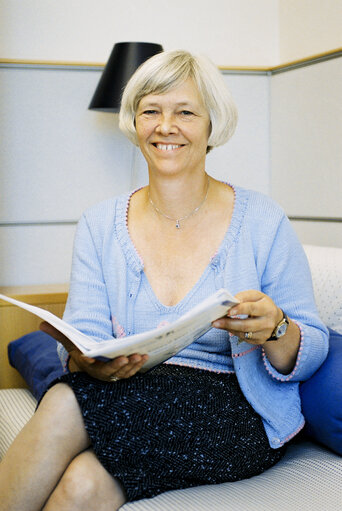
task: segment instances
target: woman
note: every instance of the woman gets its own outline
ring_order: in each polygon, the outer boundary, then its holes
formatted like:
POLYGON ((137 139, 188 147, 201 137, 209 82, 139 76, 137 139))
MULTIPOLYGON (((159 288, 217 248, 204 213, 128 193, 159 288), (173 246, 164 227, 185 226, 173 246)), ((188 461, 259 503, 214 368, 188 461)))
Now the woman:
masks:
POLYGON ((147 360, 145 353, 119 358, 107 363, 86 358, 63 336, 45 324, 45 329, 61 341, 60 357, 69 370, 44 396, 35 415, 15 441, 1 467, 1 481, 4 488, 10 488, 0 503, 1 510, 117 509, 126 501, 150 497, 171 489, 242 479, 260 473, 276 463, 284 455, 284 446, 303 426, 297 382, 309 378, 323 361, 327 352, 327 331, 316 313, 307 261, 283 211, 266 196, 216 181, 205 172, 206 155, 209 150, 227 141, 234 131, 236 123, 236 109, 217 69, 206 60, 182 51, 161 53, 150 59, 132 77, 123 95, 119 126, 141 150, 148 165, 149 185, 131 193, 103 203, 85 213, 79 223, 75 243, 71 284, 65 319, 85 333, 99 339, 124 336, 143 331, 173 320, 220 287, 227 287, 241 302, 224 317, 214 322, 213 329, 167 362, 146 374, 137 373, 147 360))

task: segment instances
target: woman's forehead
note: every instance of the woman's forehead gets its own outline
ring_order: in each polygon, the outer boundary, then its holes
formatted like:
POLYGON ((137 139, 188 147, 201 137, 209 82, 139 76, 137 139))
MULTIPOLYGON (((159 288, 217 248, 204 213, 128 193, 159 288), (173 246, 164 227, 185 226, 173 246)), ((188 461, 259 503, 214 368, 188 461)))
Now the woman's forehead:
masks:
POLYGON ((178 106, 185 106, 191 104, 200 104, 204 106, 203 100, 199 90, 193 79, 189 78, 188 79, 166 91, 160 92, 154 92, 146 95, 141 98, 139 104, 143 104, 158 105, 156 104, 171 102, 178 106))

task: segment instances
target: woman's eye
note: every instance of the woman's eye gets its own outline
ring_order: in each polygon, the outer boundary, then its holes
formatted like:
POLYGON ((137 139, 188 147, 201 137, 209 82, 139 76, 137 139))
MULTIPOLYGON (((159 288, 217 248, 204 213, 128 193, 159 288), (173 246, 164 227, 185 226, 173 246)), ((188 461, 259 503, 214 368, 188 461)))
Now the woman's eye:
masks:
POLYGON ((193 115, 193 112, 186 110, 182 110, 181 113, 182 115, 187 116, 193 115))
POLYGON ((148 109, 150 110, 145 110, 143 113, 146 115, 152 115, 157 113, 157 111, 156 110, 148 109))

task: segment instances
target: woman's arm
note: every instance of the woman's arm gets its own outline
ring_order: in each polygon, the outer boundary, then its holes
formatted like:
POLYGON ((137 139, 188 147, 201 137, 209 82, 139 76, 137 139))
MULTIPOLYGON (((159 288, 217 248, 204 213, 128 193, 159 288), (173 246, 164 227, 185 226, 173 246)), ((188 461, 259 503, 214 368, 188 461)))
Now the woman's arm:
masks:
POLYGON ((218 320, 213 323, 213 327, 225 329, 242 340, 254 345, 262 345, 269 360, 273 366, 282 374, 289 374, 294 368, 296 361, 300 344, 300 331, 298 326, 289 318, 289 324, 285 335, 274 341, 268 341, 274 330, 281 320, 283 316, 282 310, 278 308, 271 298, 259 291, 253 290, 237 293, 236 297, 241 303, 230 310, 227 316, 218 320), (241 316, 239 315, 249 316, 245 319, 240 319, 233 316, 241 316), (251 338, 246 339, 245 334, 251 332, 251 338))
MULTIPOLYGON (((85 214, 83 215, 78 225, 74 243, 73 259, 69 294, 63 319, 86 335, 96 340, 106 340, 113 339, 113 333, 111 315, 106 284, 103 273, 101 251, 102 238, 99 234, 102 224, 98 224, 97 229, 91 230, 85 214)), ((86 357, 62 334, 47 323, 42 323, 41 329, 53 337, 64 347, 61 359, 64 364, 68 359, 68 370, 73 371, 85 371, 93 377, 102 380, 109 381, 111 377, 128 378, 137 372, 147 360, 147 355, 132 355, 128 357, 121 357, 105 362, 86 357)))
MULTIPOLYGON (((235 295, 243 302, 232 309, 228 317, 220 319, 216 325, 227 330, 241 339, 252 344, 262 345, 266 370, 275 378, 282 381, 302 381, 310 377, 318 368, 325 359, 328 349, 328 332, 318 315, 314 299, 310 269, 303 249, 287 217, 284 214, 278 225, 276 232, 262 243, 256 242, 253 256, 259 273, 260 283, 259 290, 244 291, 235 295), (290 320, 286 334, 276 341, 267 341, 282 317, 281 308, 290 320), (233 313, 247 315, 247 319, 231 318, 233 313), (245 339, 245 332, 252 332, 252 339, 245 339), (258 253, 260 248, 262 256, 258 253)), ((254 229, 259 240, 263 233, 262 229, 254 229)), ((257 219, 259 226, 261 219, 257 219)))

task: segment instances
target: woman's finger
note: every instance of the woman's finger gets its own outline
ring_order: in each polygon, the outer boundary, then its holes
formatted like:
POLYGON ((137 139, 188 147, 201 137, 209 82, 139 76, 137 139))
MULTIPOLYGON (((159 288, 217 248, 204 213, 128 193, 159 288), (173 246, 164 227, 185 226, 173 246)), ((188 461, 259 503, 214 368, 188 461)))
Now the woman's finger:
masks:
POLYGON ((226 317, 221 318, 213 322, 213 327, 227 330, 232 335, 236 336, 240 339, 253 344, 264 343, 271 335, 274 329, 275 324, 274 318, 270 316, 262 316, 260 317, 247 317, 246 319, 242 319, 226 317))
POLYGON ((93 359, 89 359, 80 352, 76 352, 70 355, 76 357, 76 363, 80 368, 82 370, 86 372, 93 377, 105 381, 109 381, 114 376, 120 379, 129 377, 136 373, 148 359, 147 355, 142 356, 140 355, 132 355, 128 357, 121 356, 107 362, 100 361, 93 359))
POLYGON ((138 372, 143 365, 147 361, 148 357, 147 355, 140 355, 136 354, 129 357, 129 363, 127 364, 114 374, 118 377, 121 378, 128 378, 132 376, 137 372, 138 372))
POLYGON ((242 341, 246 342, 250 344, 257 345, 264 344, 264 342, 268 339, 269 335, 268 335, 267 331, 263 330, 259 331, 246 331, 248 332, 237 331, 231 332, 231 335, 233 335, 237 337, 242 341))

